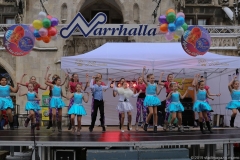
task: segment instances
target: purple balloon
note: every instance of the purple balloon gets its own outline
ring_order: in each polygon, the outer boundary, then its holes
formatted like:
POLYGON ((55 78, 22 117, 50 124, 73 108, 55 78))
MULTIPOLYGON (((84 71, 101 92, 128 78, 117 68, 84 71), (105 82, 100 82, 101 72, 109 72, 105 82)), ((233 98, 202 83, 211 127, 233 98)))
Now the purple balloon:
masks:
POLYGON ((57 26, 59 22, 57 18, 53 17, 51 20, 51 25, 52 27, 57 26))
POLYGON ((166 16, 165 15, 161 15, 158 19, 161 24, 168 23, 166 19, 166 16))

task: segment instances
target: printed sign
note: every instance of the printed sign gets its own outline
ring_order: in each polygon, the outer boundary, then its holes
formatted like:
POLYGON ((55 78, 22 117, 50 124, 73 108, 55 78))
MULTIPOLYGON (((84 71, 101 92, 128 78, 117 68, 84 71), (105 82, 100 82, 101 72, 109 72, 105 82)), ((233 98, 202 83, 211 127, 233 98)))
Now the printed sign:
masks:
POLYGON ((42 120, 49 120, 49 108, 47 107, 42 107, 42 120))
POLYGON ((42 95, 42 106, 44 107, 48 107, 49 106, 49 102, 50 98, 49 95, 49 91, 45 91, 42 95))
POLYGON ((191 56, 195 56, 194 57, 199 55, 203 55, 210 49, 211 45, 211 38, 207 30, 200 26, 190 26, 185 32, 181 39, 181 43, 183 48, 185 52, 191 56))
POLYGON ((9 26, 8 30, 5 34, 3 40, 4 46, 7 51, 14 56, 22 56, 26 55, 33 49, 35 41, 33 34, 27 25, 14 25, 10 27, 9 26))
POLYGON ((157 30, 158 26, 153 24, 106 24, 107 20, 107 15, 104 13, 100 12, 88 23, 81 13, 78 13, 72 21, 67 27, 61 29, 60 34, 62 38, 69 38, 71 35, 75 30, 77 28, 80 30, 84 37, 93 36, 153 36, 157 35, 157 30))
MULTIPOLYGON (((185 96, 188 98, 192 98, 193 102, 195 101, 195 90, 192 86, 193 79, 189 78, 191 79, 185 79, 183 86, 183 90, 178 90, 179 93, 181 93, 181 95, 184 95, 186 91, 187 90, 188 90, 188 94, 185 96)), ((179 82, 177 83, 181 84, 182 80, 183 79, 174 79, 174 81, 179 82)))

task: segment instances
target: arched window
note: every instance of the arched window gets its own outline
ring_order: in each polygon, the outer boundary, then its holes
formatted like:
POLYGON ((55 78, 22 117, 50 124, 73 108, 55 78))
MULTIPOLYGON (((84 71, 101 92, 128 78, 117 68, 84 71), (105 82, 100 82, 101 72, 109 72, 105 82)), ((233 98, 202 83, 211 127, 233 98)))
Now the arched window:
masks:
POLYGON ((67 20, 67 5, 68 4, 64 3, 61 8, 61 19, 62 23, 65 23, 67 20))
POLYGON ((140 17, 139 8, 138 4, 135 3, 133 7, 133 18, 135 23, 139 24, 140 22, 140 17))

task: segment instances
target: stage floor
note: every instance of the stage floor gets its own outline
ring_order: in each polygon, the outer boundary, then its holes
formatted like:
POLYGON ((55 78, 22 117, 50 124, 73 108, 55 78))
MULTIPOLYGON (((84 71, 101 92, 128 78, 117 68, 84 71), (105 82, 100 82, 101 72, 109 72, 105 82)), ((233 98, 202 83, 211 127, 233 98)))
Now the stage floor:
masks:
MULTIPOLYGON (((74 135, 69 131, 67 131, 65 127, 62 133, 59 134, 58 132, 52 133, 51 129, 49 130, 42 127, 40 131, 35 131, 35 139, 38 146, 53 146, 72 147, 76 146, 81 147, 104 147, 108 146, 117 147, 132 147, 136 146, 141 147, 157 147, 165 145, 187 145, 208 144, 231 143, 240 143, 240 129, 234 128, 214 129, 214 134, 201 134, 199 129, 193 129, 187 130, 183 133, 177 132, 177 130, 170 131, 164 132, 162 128, 158 128, 158 133, 153 133, 152 128, 147 129, 150 131, 144 132, 140 127, 138 132, 134 130, 130 131, 126 131, 123 133, 116 127, 108 127, 106 132, 101 132, 101 127, 95 127, 91 134, 88 130, 88 126, 83 126, 80 136, 74 135)), ((13 131, 7 130, 0 131, 0 146, 29 146, 33 145, 34 136, 30 133, 30 128, 20 128, 13 131)))

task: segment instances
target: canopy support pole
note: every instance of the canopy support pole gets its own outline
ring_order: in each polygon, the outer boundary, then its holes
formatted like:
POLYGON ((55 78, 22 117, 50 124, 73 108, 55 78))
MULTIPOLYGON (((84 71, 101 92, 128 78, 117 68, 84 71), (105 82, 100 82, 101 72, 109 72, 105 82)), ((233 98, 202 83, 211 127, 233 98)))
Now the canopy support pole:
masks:
POLYGON ((106 72, 107 75, 107 81, 109 79, 108 74, 108 68, 106 69, 107 73, 106 72))

